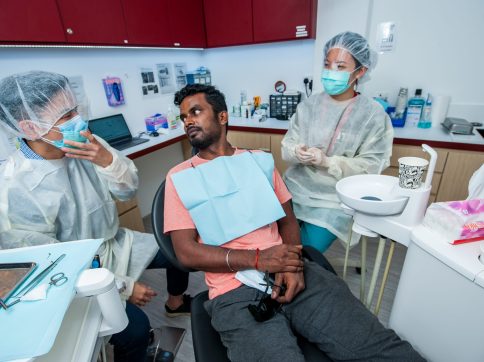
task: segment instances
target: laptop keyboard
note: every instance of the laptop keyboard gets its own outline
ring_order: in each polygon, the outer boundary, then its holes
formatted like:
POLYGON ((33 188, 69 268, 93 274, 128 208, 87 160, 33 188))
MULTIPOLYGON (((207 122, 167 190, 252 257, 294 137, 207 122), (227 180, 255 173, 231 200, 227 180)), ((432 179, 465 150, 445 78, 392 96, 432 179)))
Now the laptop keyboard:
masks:
POLYGON ((139 144, 144 143, 149 141, 149 139, 138 138, 134 138, 128 142, 124 143, 116 144, 117 145, 112 145, 112 147, 120 151, 134 146, 139 144))

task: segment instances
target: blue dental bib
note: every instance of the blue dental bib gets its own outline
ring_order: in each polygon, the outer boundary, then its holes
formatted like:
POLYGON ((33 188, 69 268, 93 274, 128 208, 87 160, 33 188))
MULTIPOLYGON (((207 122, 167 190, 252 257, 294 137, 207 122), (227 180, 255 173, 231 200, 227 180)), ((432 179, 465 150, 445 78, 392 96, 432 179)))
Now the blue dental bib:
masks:
POLYGON ((285 213, 273 189, 273 179, 274 161, 271 154, 263 152, 245 152, 231 156, 221 156, 204 164, 181 171, 171 176, 176 190, 183 204, 189 212, 202 239, 205 244, 219 246, 271 223, 285 216, 285 213))

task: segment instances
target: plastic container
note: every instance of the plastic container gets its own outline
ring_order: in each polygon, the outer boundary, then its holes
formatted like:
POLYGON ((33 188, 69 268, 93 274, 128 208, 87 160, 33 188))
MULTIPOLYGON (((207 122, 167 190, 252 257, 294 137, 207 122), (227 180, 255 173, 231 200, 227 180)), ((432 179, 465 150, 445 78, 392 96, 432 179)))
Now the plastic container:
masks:
POLYGON ((145 118, 145 120, 146 130, 149 132, 153 132, 159 129, 160 128, 168 128, 168 124, 167 119, 164 115, 158 113, 152 116, 145 118))
POLYGON ((423 109, 425 105, 425 101, 422 96, 422 89, 416 89, 415 96, 411 98, 408 102, 406 120, 406 124, 413 127, 417 126, 421 118, 423 109))
POLYGON ((405 120, 406 112, 405 110, 400 118, 396 118, 396 107, 388 107, 387 110, 386 110, 389 115, 390 116, 393 127, 404 127, 405 125, 405 120))

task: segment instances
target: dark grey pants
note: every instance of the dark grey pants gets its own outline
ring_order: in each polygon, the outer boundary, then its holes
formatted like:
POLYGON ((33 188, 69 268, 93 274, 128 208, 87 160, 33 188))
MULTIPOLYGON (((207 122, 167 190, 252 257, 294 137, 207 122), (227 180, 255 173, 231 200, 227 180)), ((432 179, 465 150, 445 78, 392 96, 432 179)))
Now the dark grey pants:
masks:
POLYGON ((220 333, 222 341, 228 349, 228 356, 231 361, 286 361, 291 362, 304 361, 304 357, 297 344, 293 331, 315 344, 334 361, 424 361, 408 342, 401 340, 393 330, 384 328, 375 316, 357 299, 353 296, 343 280, 312 262, 306 261, 304 271, 306 288, 291 303, 284 305, 283 310, 271 319, 262 323, 255 321, 246 306, 253 304, 261 298, 263 293, 255 289, 243 286, 206 302, 205 306, 212 319, 212 325, 220 333))

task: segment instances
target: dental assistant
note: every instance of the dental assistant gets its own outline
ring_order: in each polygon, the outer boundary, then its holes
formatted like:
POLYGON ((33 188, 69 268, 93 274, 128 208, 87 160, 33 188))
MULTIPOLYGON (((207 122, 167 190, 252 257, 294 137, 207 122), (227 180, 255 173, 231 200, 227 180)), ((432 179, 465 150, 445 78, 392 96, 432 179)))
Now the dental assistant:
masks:
MULTIPOLYGON (((357 92, 356 88, 376 65, 376 53, 371 50, 366 39, 357 33, 344 32, 335 36, 327 42, 324 48, 324 65, 321 77, 324 92, 313 95, 301 103, 291 119, 289 129, 282 142, 282 158, 291 164, 283 177, 293 197, 294 212, 300 222, 301 230, 301 240, 304 245, 310 245, 324 252, 336 238, 349 243, 348 235, 351 218, 342 211, 335 189, 336 182, 343 178, 358 174, 378 174, 389 165, 393 139, 393 131, 390 118, 376 101, 357 92)), ((358 241, 358 235, 354 235, 353 242, 358 241)))
POLYGON ((133 162, 112 148, 102 139, 91 134, 87 129, 87 124, 77 111, 78 104, 66 77, 55 73, 35 71, 10 76, 0 80, 0 131, 18 136, 20 146, 0 168, 0 249, 5 249, 101 237, 104 241, 98 251, 102 266, 113 272, 122 298, 127 301, 126 307, 129 323, 125 330, 112 336, 110 343, 114 345, 114 361, 145 361, 150 335, 149 319, 138 306, 143 306, 156 295, 155 291, 137 280, 146 268, 167 268, 168 293, 167 312, 189 312, 189 298, 183 294, 188 284, 188 274, 173 267, 161 253, 153 235, 120 228, 115 199, 125 201, 133 198, 138 187, 137 170, 133 162))

